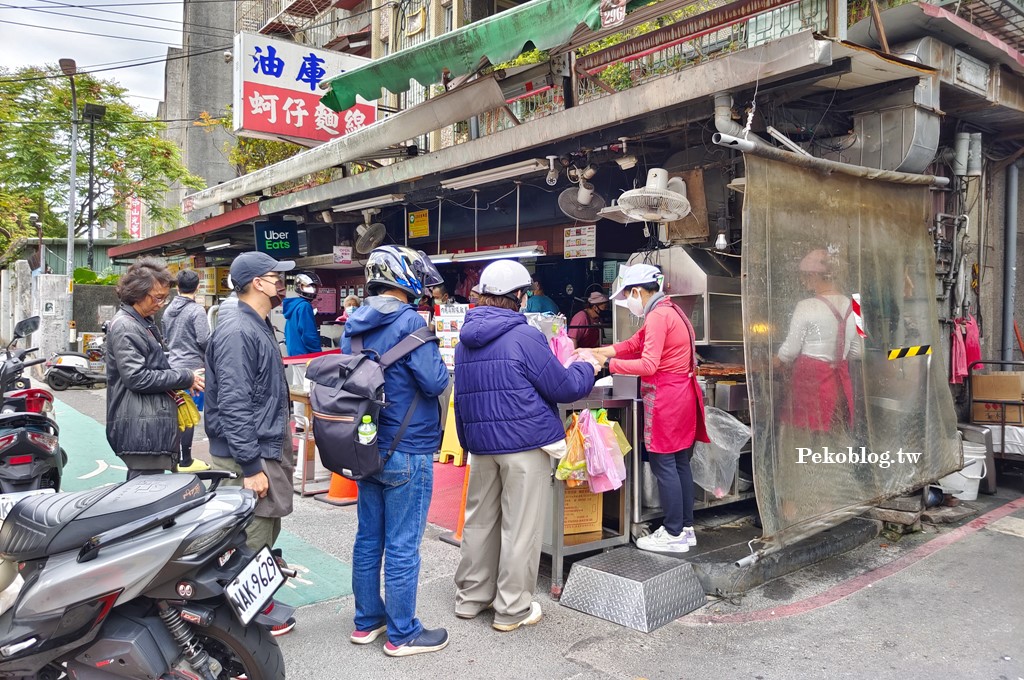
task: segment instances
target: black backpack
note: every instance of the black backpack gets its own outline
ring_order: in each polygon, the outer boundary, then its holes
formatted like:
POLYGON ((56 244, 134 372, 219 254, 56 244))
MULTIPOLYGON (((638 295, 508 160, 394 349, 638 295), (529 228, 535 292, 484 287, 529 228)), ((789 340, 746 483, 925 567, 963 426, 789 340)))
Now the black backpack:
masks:
POLYGON ((351 337, 352 355, 332 354, 313 359, 308 364, 306 377, 312 381, 310 398, 313 415, 313 434, 324 468, 350 479, 359 480, 379 474, 404 435, 419 402, 420 394, 418 389, 386 456, 381 457, 377 437, 369 444, 360 443, 357 430, 364 416, 369 415, 378 428, 380 410, 388 406, 384 392, 384 374, 386 369, 411 352, 427 343, 440 341, 426 326, 407 336, 381 356, 371 350, 363 350, 361 335, 351 337))

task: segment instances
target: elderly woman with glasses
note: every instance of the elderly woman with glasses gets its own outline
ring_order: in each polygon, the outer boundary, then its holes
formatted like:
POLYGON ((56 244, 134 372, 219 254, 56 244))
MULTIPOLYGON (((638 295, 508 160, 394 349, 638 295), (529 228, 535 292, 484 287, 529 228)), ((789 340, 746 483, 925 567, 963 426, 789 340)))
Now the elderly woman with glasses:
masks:
POLYGON ((178 426, 178 406, 175 395, 176 390, 202 391, 204 387, 203 371, 170 367, 163 338, 153 316, 167 302, 172 276, 163 261, 153 258, 140 258, 133 263, 117 283, 116 292, 121 304, 113 319, 109 322, 106 339, 107 401, 106 433, 110 447, 128 466, 128 478, 172 470, 179 447, 181 431, 178 426))

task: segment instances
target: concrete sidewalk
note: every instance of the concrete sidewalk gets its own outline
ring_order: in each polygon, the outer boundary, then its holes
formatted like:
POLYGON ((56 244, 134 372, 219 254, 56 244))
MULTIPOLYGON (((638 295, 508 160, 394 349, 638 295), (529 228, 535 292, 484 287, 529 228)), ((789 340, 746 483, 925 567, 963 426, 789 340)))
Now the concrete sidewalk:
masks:
MULTIPOLYGON (((351 596, 334 597, 300 608, 296 630, 281 639, 289 679, 401 678, 686 678, 701 677, 770 679, 783 678, 1024 678, 1024 575, 1024 507, 1022 478, 1005 476, 996 497, 982 496, 976 506, 982 515, 960 528, 930 526, 895 543, 881 537, 731 599, 710 598, 706 606, 647 635, 565 608, 548 598, 549 582, 543 575, 536 593, 545 613, 541 624, 506 634, 492 630, 488 612, 471 621, 457 620, 452 611, 458 549, 438 540, 442 530, 429 525, 424 539, 418 612, 426 627, 446 626, 453 638, 448 648, 440 653, 400 659, 385 657, 380 642, 362 647, 347 642, 354 611, 351 596)), ((297 497, 294 512, 283 524, 296 541, 341 563, 349 562, 356 524, 354 507, 339 508, 297 497)), ((76 411, 102 422, 102 393, 68 392, 57 397, 74 403, 76 411)), ((92 459, 92 453, 76 451, 77 439, 63 437, 69 455, 92 459)), ((335 574, 347 589, 347 573, 335 574)))

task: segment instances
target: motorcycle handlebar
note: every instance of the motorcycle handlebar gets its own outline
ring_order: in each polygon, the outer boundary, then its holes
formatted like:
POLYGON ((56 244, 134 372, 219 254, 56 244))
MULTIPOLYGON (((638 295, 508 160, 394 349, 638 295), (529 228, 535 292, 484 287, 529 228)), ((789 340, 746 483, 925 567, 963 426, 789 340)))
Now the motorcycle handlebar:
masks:
POLYGON ((41 358, 23 363, 23 368, 27 368, 33 366, 45 363, 46 359, 41 358))

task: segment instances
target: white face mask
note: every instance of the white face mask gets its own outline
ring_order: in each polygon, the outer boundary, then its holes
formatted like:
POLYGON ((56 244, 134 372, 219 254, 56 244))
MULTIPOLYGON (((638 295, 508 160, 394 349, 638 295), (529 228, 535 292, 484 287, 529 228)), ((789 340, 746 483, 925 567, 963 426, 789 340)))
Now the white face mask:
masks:
POLYGON ((356 309, 356 307, 350 306, 346 306, 345 309, 345 313, 347 316, 351 316, 352 314, 356 309))
POLYGON ((638 293, 634 296, 632 292, 626 300, 626 305, 629 311, 634 315, 638 317, 644 317, 644 305, 638 293))

